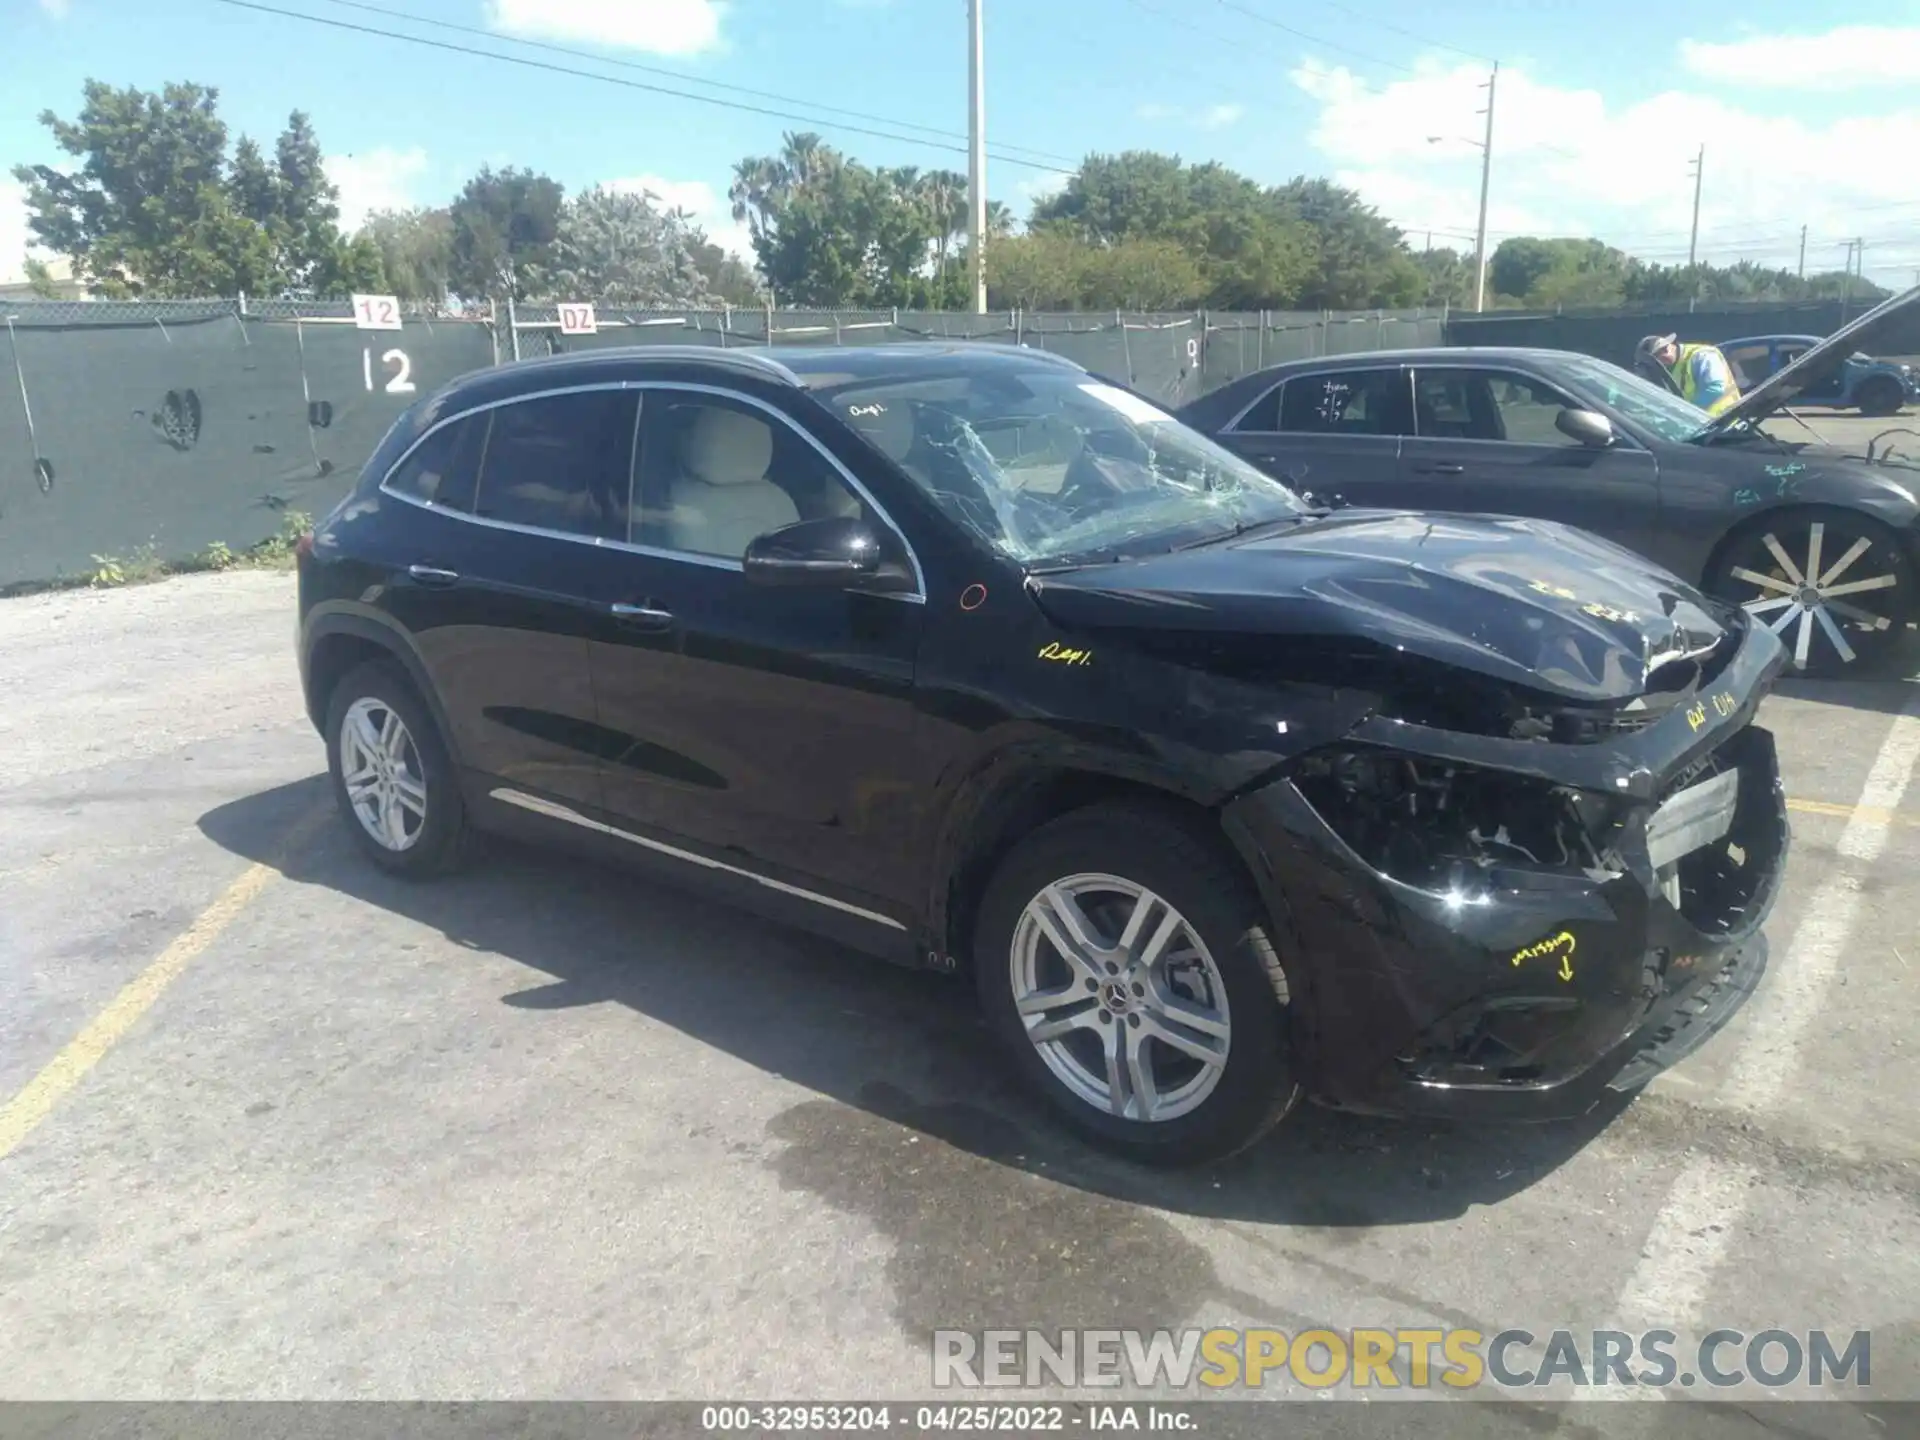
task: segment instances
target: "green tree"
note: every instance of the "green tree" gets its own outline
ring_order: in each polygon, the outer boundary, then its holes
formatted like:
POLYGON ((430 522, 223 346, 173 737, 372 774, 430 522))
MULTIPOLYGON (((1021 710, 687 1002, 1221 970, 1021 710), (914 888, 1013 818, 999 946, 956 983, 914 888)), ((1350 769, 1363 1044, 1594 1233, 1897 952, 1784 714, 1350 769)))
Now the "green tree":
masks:
POLYGON ((559 227, 565 192, 556 180, 528 169, 483 167, 464 187, 450 208, 451 240, 448 279, 453 292, 469 299, 496 298, 524 299, 542 289, 559 227))
POLYGON ((694 233, 684 212, 662 208, 654 195, 625 193, 595 187, 568 199, 562 211, 552 255, 551 295, 556 299, 587 299, 600 303, 650 307, 709 307, 717 302, 694 258, 694 233))
POLYGON ((1356 192, 1324 179, 1297 177, 1271 193, 1279 212, 1304 224, 1311 239, 1306 281, 1295 295, 1296 304, 1305 309, 1355 309, 1414 305, 1426 290, 1426 278, 1405 245, 1402 233, 1361 200, 1356 192))
POLYGON ((169 84, 156 94, 88 80, 79 116, 70 123, 47 111, 40 118, 62 151, 82 162, 71 172, 44 165, 17 167, 14 173, 26 186, 31 231, 40 245, 70 258, 77 277, 107 297, 341 292, 334 287, 367 277, 366 253, 343 241, 338 228, 337 193, 324 174, 320 147, 305 114, 294 111, 269 163, 256 143, 243 135, 228 159, 228 129, 217 113, 218 90, 190 83, 169 84))
POLYGON ((422 303, 437 309, 445 307, 449 299, 454 226, 448 209, 415 208, 407 210, 373 212, 369 214, 355 239, 368 241, 379 254, 385 279, 384 290, 403 300, 422 303))

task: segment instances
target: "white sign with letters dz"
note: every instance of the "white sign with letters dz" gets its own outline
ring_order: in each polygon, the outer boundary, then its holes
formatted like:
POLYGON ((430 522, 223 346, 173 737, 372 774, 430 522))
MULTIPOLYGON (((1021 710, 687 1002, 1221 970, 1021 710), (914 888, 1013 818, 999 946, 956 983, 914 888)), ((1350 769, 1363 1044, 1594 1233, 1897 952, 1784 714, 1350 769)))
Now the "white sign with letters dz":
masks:
POLYGON ((403 329, 399 303, 395 296, 355 294, 351 296, 353 314, 356 327, 365 330, 397 331, 403 329))
POLYGON ((597 333, 597 327, 594 304, 563 303, 558 306, 561 333, 571 335, 589 335, 597 333))

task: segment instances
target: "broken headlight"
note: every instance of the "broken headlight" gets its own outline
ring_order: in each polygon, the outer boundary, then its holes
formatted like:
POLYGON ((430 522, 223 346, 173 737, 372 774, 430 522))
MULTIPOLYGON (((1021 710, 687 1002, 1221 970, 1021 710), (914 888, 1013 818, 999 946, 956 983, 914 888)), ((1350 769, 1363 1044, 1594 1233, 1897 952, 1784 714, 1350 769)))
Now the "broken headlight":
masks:
POLYGON ((1433 893, 1470 899, 1492 888, 1498 871, 1606 879, 1622 869, 1610 843, 1619 822, 1612 800, 1525 776, 1382 751, 1349 749, 1308 756, 1293 777, 1297 789, 1338 837, 1372 868, 1400 882, 1433 893))

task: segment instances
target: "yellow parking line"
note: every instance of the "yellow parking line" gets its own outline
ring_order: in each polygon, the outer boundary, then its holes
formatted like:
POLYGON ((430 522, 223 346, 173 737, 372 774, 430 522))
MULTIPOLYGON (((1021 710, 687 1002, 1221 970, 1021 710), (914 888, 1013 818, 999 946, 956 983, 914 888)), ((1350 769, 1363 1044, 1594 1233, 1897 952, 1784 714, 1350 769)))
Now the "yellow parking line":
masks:
POLYGON ((162 993, 277 877, 286 854, 307 837, 325 815, 324 811, 308 815, 287 834, 274 861, 253 863, 208 906, 14 1097, 0 1112, 0 1160, 17 1148, 152 1006, 162 993))
POLYGON ((1920 817, 1904 815, 1878 807, 1849 805, 1803 799, 1789 798, 1786 804, 1789 810, 1846 819, 1858 818, 1865 823, 1881 825, 1920 825, 1920 817))

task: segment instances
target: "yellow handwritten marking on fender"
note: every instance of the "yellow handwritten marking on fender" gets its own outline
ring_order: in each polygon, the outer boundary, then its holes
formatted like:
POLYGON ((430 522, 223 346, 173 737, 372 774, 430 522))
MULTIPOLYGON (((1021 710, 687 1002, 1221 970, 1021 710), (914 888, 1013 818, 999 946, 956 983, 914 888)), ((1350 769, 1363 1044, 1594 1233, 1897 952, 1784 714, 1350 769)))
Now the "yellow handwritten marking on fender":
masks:
POLYGON ((1565 982, 1571 982, 1574 973, 1570 962, 1577 947, 1576 939, 1569 931, 1562 931, 1516 952, 1511 959, 1511 964, 1517 967, 1527 960, 1540 958, 1558 953, 1562 958, 1556 974, 1565 982))
POLYGON ((1540 580, 1533 580, 1528 582, 1531 589, 1539 593, 1555 596, 1559 598, 1571 601, 1577 598, 1574 592, 1561 587, 1554 586, 1540 580))
POLYGON ((1696 704, 1687 710, 1686 717, 1692 730, 1697 732, 1706 722, 1706 714, 1704 705, 1696 704))
POLYGON ((1051 642, 1038 652, 1038 658, 1064 664, 1083 666, 1091 662, 1091 651, 1063 646, 1060 642, 1051 642))
POLYGON ((1738 708, 1737 703, 1729 696, 1723 692, 1712 695, 1711 702, 1717 714, 1723 718, 1732 715, 1738 708))

